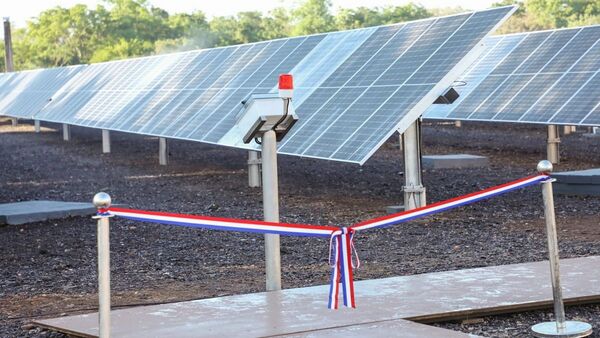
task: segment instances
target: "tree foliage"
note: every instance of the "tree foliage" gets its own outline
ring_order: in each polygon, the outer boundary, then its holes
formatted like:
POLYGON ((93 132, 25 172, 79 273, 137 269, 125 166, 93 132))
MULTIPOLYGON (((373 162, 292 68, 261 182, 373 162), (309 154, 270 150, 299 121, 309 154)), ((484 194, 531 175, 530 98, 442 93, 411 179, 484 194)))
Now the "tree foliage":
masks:
MULTIPOLYGON (((209 18, 202 12, 171 14, 160 8, 152 6, 147 0, 105 0, 99 5, 92 9, 84 5, 76 5, 69 8, 57 7, 44 11, 28 22, 25 27, 13 30, 13 48, 16 69, 59 66, 104 61, 152 54, 253 42, 284 37, 381 25, 461 12, 466 10, 460 7, 451 7, 439 9, 427 9, 420 5, 410 4, 399 6, 344 8, 332 9, 331 0, 305 0, 290 10, 280 7, 266 14, 258 12, 241 12, 233 16, 224 16, 209 18)), ((495 5, 519 4, 521 9, 501 28, 500 33, 515 32, 576 26, 600 23, 600 1, 564 0, 502 0, 495 5)), ((0 67, 5 68, 2 54, 0 67)))

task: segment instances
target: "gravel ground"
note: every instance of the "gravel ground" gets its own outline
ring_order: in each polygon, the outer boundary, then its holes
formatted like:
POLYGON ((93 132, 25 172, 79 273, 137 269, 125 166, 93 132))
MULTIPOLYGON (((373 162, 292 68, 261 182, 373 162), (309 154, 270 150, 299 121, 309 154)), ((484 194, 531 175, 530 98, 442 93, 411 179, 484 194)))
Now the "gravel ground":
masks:
MULTIPOLYGON (((0 119, 0 203, 39 199, 89 202, 97 191, 108 191, 116 203, 124 203, 133 208, 254 219, 260 219, 262 214, 260 189, 247 188, 246 152, 196 143, 177 141, 170 142, 170 165, 165 167, 158 166, 156 138, 113 133, 113 154, 101 154, 100 131, 73 127, 71 143, 62 141, 60 130, 51 125, 35 135, 29 123, 13 129, 7 119, 0 119)), ((539 189, 530 188, 485 202, 388 229, 362 233, 356 240, 362 265, 355 275, 356 280, 485 266, 545 260, 546 256, 542 201, 539 189)), ((112 275, 113 303, 118 307, 262 291, 264 278, 262 236, 210 231, 120 220, 111 223, 112 275)), ((0 336, 60 336, 30 327, 30 319, 93 311, 96 305, 95 223, 86 216, 0 228, 0 336)), ((281 221, 315 224, 346 225, 383 214, 386 205, 399 204, 402 194, 402 161, 393 138, 363 166, 282 156, 279 161, 281 209, 281 221)), ((423 130, 425 154, 466 153, 490 156, 491 167, 482 169, 425 171, 424 178, 429 201, 438 201, 532 174, 538 161, 545 157, 545 127, 535 126, 463 123, 462 129, 447 125, 426 125, 423 130)), ((561 258, 600 255, 600 198, 556 196, 561 258)), ((328 243, 314 239, 282 238, 283 287, 290 288, 328 283, 328 270, 325 257, 328 243)), ((549 317, 548 310, 511 315, 488 317, 476 324, 444 323, 435 325, 489 336, 524 336, 531 325, 549 317)), ((557 168, 562 171, 600 166, 599 138, 588 138, 577 133, 561 138, 562 164, 557 168)), ((569 307, 567 316, 585 319, 600 328, 600 308, 596 305, 569 307)))

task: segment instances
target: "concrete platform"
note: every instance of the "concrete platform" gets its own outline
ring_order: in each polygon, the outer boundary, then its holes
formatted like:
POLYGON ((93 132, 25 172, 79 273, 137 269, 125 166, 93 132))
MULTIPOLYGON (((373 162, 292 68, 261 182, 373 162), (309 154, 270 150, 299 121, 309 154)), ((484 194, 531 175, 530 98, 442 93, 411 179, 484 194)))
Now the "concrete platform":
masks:
MULTIPOLYGON (((401 320, 429 322, 500 313, 507 313, 540 308, 551 308, 552 298, 548 261, 452 271, 361 281, 355 283, 358 309, 343 308, 337 311, 328 310, 326 306, 328 286, 320 286, 233 296, 117 310, 112 312, 113 337, 256 337, 294 335, 299 337, 336 336, 340 333, 350 332, 355 336, 383 336, 377 332, 383 333, 405 327, 416 333, 426 329, 421 326, 412 326, 401 320)), ((566 303, 600 301, 600 256, 562 260, 561 273, 566 303)), ((79 336, 89 337, 97 335, 98 318, 96 313, 34 321, 36 325, 79 336)), ((422 336, 436 337, 438 331, 432 329, 422 336)), ((446 331, 441 336, 450 336, 446 331)))
POLYGON ((452 154, 450 155, 426 155, 422 156, 422 162, 423 168, 430 169, 449 169, 472 168, 480 168, 489 166, 489 162, 487 157, 467 154, 452 154))
POLYGON ((97 210, 92 203, 67 202, 55 201, 27 201, 23 202, 0 204, 0 224, 8 224, 15 225, 54 219, 64 218, 72 216, 78 216, 93 215, 97 210))
POLYGON ((551 176, 557 180, 553 186, 556 193, 569 195, 600 196, 600 168, 585 170, 553 173, 551 176))

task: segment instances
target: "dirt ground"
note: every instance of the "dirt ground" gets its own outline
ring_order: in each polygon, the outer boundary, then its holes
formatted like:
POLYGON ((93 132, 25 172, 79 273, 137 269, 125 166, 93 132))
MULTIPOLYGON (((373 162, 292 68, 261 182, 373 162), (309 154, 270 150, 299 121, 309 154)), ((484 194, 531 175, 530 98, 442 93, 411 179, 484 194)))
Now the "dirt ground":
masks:
MULTIPOLYGON (((98 190, 110 193, 114 202, 141 209, 253 219, 261 219, 261 191, 247 187, 246 152, 196 143, 179 141, 170 141, 170 165, 158 166, 157 138, 112 133, 112 154, 101 154, 101 131, 78 128, 72 130, 73 141, 63 142, 58 126, 45 124, 41 134, 35 134, 31 123, 12 128, 8 119, 0 119, 0 203, 42 199, 89 202, 98 190)), ((362 233, 356 239, 362 267, 354 274, 357 280, 504 264, 546 260, 546 250, 541 193, 538 188, 528 188, 491 200, 387 229, 362 233)), ((118 307, 176 301, 261 291, 264 279, 262 236, 174 227, 119 219, 111 223, 112 276, 113 304, 118 307)), ((95 224, 88 216, 0 228, 0 337, 61 337, 28 325, 31 319, 94 311, 97 305, 96 286, 95 224)), ((364 166, 284 156, 279 158, 281 221, 343 226, 384 214, 386 206, 401 203, 402 163, 396 136, 380 149, 364 166)), ((426 170, 424 176, 428 201, 439 201, 532 174, 538 161, 545 157, 545 130, 544 126, 463 123, 463 127, 426 124, 423 132, 425 154, 467 153, 489 156, 490 168, 461 170, 426 170)), ((600 255, 600 197, 559 196, 555 196, 562 258, 600 255)), ((282 238, 283 283, 285 288, 325 284, 329 281, 326 255, 328 242, 314 239, 282 238)), ((526 336, 530 326, 551 316, 548 310, 500 316, 487 317, 473 324, 457 322, 435 324, 443 327, 494 337, 526 336)), ((584 137, 583 131, 562 137, 560 171, 600 167, 600 138, 584 137)), ((567 317, 588 320, 600 331, 600 308, 597 304, 567 308, 567 317)))

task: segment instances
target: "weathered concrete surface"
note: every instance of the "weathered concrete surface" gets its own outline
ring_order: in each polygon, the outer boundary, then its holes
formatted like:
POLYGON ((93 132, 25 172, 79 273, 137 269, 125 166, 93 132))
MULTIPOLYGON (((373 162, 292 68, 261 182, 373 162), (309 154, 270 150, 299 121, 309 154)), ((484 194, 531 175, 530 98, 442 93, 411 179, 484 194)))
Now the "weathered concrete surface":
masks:
POLYGON ((553 173, 551 176, 557 180, 554 185, 554 191, 559 194, 578 195, 585 195, 600 196, 600 168, 585 170, 553 173))
MULTIPOLYGON (((304 334, 327 329, 340 329, 402 319, 426 321, 453 319, 495 313, 506 313, 542 307, 551 307, 552 297, 548 261, 499 266, 361 281, 355 283, 357 309, 343 309, 332 311, 327 309, 328 286, 320 286, 224 297, 118 310, 112 312, 113 337, 259 337, 279 335, 304 334)), ((600 256, 562 260, 561 273, 566 302, 600 301, 600 256)), ((97 336, 98 314, 89 314, 35 321, 37 325, 83 336, 97 336)))
POLYGON ((92 203, 67 202, 55 201, 26 201, 12 203, 0 204, 0 224, 10 224, 14 225, 42 221, 50 219, 65 218, 65 217, 91 215, 97 212, 92 203))
POLYGON ((439 328, 425 324, 421 324, 406 320, 399 319, 397 320, 357 325, 352 325, 328 329, 307 332, 296 334, 274 336, 276 337, 299 338, 323 338, 354 337, 358 338, 369 337, 391 337, 414 338, 474 338, 480 336, 439 328))
POLYGON ((489 164, 487 157, 467 154, 452 154, 448 155, 426 155, 422 156, 422 162, 423 168, 432 169, 448 169, 471 168, 487 167, 489 164))

